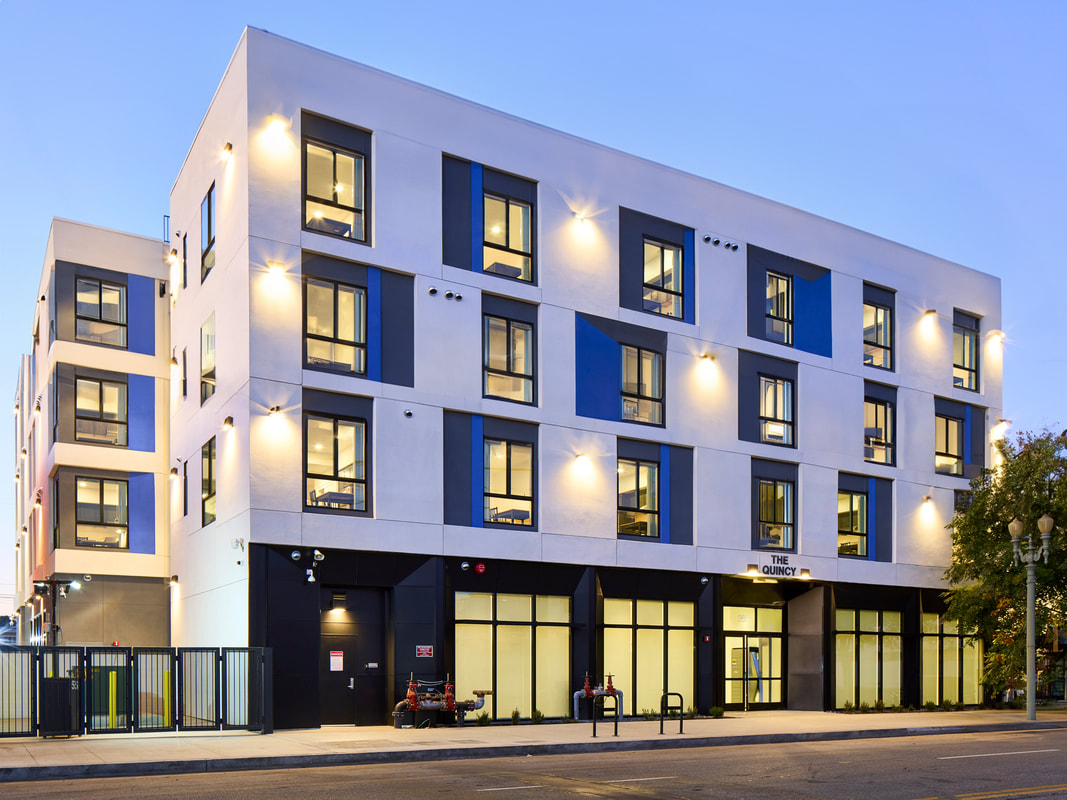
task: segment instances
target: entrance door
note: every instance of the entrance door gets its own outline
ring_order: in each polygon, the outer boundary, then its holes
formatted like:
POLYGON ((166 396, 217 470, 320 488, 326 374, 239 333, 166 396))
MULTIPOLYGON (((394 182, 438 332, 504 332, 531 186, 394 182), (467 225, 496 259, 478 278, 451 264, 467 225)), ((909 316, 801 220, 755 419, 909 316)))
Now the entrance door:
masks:
POLYGON ((386 590, 375 588, 346 588, 323 587, 320 638, 320 717, 322 724, 382 725, 390 722, 386 678, 387 671, 386 650, 386 590))
POLYGON ((754 708, 778 706, 782 701, 782 678, 781 637, 763 634, 729 635, 725 637, 725 706, 747 710, 754 708))

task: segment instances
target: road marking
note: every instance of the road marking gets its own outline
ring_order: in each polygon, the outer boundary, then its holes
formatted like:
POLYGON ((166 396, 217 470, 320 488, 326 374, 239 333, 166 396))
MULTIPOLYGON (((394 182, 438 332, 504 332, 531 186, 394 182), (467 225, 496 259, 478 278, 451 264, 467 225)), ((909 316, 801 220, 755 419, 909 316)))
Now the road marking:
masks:
POLYGON ((504 787, 477 789, 476 792, 510 791, 535 788, 541 788, 541 785, 525 785, 521 786, 504 787))
MULTIPOLYGON (((1044 749, 1042 750, 1018 751, 997 753, 964 755, 945 757, 939 757, 938 760, 948 760, 970 758, 1015 755, 1054 752, 1058 752, 1058 749, 1044 749)), ((962 797, 965 795, 957 795, 962 797)))
POLYGON ((965 800, 988 800, 994 798, 1008 798, 1016 795, 1029 794, 1036 792, 1043 792, 1061 791, 1067 788, 1067 784, 1062 785, 1042 786, 1011 789, 987 792, 955 795, 959 798, 965 798, 965 800))
POLYGON ((602 782, 608 784, 615 783, 630 782, 653 781, 675 779, 677 776, 665 776, 661 777, 634 778, 628 779, 620 779, 604 781, 602 782))

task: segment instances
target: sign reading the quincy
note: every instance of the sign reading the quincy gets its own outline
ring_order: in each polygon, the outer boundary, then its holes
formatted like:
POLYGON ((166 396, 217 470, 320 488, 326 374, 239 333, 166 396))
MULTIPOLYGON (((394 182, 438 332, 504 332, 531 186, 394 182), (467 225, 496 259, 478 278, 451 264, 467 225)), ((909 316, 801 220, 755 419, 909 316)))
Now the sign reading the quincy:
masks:
MULTIPOLYGON (((758 569, 761 576, 775 578, 800 578, 803 569, 798 562, 795 555, 785 554, 765 554, 761 553, 758 558, 758 569)), ((806 569, 803 577, 807 577, 806 569)))

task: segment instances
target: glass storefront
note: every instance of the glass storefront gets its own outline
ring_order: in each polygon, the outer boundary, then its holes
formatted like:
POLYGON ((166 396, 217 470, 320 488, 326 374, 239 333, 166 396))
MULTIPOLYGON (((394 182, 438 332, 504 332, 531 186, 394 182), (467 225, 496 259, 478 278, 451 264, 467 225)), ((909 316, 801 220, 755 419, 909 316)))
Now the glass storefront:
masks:
POLYGON ((947 701, 958 704, 975 705, 981 703, 982 641, 960 633, 958 621, 945 619, 934 613, 922 613, 922 703, 933 702, 937 704, 947 701))
POLYGON ((835 617, 835 708, 844 708, 846 703, 857 707, 865 703, 873 708, 880 700, 887 708, 901 705, 902 660, 901 613, 897 611, 859 610, 838 608, 835 617))
POLYGON ((779 608, 736 606, 723 606, 725 703, 729 706, 747 708, 764 705, 782 704, 783 698, 783 610, 779 608))

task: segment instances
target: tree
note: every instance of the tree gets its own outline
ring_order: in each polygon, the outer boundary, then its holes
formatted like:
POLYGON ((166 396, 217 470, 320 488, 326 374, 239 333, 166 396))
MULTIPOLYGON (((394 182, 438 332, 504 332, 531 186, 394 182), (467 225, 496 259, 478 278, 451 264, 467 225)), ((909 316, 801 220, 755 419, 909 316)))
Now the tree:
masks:
POLYGON ((1067 616, 1067 470, 1067 431, 1058 435, 1046 430, 1039 434, 1020 433, 1013 442, 1003 439, 995 444, 1003 458, 1003 465, 972 480, 969 492, 959 501, 951 527, 953 532, 952 562, 945 576, 953 588, 946 593, 948 616, 959 620, 963 630, 975 630, 986 646, 984 683, 992 692, 1025 686, 1026 662, 1026 568, 1014 564, 1008 523, 1016 517, 1024 523, 1023 541, 1031 531, 1038 545, 1040 541, 1035 521, 1045 512, 1055 519, 1048 564, 1037 564, 1036 625, 1039 653, 1055 628, 1063 626, 1067 616))

